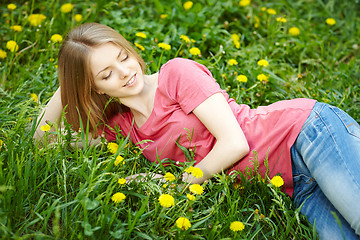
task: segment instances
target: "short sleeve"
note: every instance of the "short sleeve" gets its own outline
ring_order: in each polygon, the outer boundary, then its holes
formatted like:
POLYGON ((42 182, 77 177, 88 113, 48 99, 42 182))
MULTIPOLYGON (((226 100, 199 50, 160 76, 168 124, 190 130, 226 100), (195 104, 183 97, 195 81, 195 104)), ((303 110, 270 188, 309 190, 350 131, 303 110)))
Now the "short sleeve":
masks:
POLYGON ((192 60, 180 58, 176 58, 163 65, 160 71, 163 78, 167 78, 167 93, 173 100, 177 102, 187 115, 191 112, 200 104, 213 94, 223 91, 210 72, 205 66, 192 60))

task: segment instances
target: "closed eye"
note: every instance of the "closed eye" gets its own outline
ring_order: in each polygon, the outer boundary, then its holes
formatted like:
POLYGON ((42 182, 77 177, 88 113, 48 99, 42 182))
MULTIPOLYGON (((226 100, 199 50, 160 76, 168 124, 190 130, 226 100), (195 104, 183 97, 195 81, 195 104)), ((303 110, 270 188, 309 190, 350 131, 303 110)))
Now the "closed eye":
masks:
POLYGON ((121 61, 123 62, 127 60, 129 56, 128 55, 127 53, 126 55, 121 61))
POLYGON ((109 77, 110 79, 110 77, 112 73, 112 71, 110 71, 110 73, 102 79, 105 80, 107 80, 109 77))

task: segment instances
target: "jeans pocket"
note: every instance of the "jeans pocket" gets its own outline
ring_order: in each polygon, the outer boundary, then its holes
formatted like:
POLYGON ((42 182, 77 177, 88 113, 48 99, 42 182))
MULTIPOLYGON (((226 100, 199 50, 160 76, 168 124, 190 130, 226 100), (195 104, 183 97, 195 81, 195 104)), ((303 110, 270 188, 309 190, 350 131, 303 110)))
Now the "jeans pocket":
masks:
POLYGON ((333 106, 329 106, 330 108, 339 118, 349 133, 350 134, 360 139, 360 127, 358 123, 348 114, 342 110, 338 108, 333 106))

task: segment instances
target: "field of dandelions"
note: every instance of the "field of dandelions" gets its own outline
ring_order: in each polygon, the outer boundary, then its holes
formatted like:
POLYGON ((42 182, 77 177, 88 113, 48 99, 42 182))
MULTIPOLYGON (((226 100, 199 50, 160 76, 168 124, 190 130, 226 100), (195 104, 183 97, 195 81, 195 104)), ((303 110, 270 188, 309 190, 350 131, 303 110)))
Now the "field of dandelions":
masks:
MULTIPOLYGON (((4 0, 0 5, 0 239, 317 239, 314 229, 292 204, 291 198, 283 193, 281 176, 272 179, 259 177, 255 169, 240 174, 242 182, 235 181, 235 175, 220 174, 201 185, 184 184, 180 177, 186 170, 201 176, 199 169, 192 167, 191 152, 183 150, 190 160, 184 164, 153 165, 144 158, 140 149, 121 136, 113 143, 104 142, 96 147, 73 148, 69 145, 75 140, 67 122, 63 132, 50 132, 46 125, 40 127, 46 132, 43 147, 32 140, 36 123, 36 117, 58 87, 57 70, 57 52, 67 32, 73 27, 86 22, 100 22, 116 29, 133 44, 148 65, 148 72, 156 72, 162 64, 174 57, 189 58, 206 65, 219 83, 239 103, 245 103, 253 107, 269 104, 279 100, 301 97, 312 98, 338 106, 360 121, 359 1, 315 0, 251 0, 200 0, 196 1, 136 0, 84 0, 12 1, 4 0), (137 173, 147 173, 146 181, 128 183, 125 177, 137 173), (154 173, 164 174, 164 178, 153 180, 148 176, 154 173), (46 141, 49 136, 56 137, 56 142, 46 141)), ((78 141, 85 141, 86 130, 78 134, 78 141)))

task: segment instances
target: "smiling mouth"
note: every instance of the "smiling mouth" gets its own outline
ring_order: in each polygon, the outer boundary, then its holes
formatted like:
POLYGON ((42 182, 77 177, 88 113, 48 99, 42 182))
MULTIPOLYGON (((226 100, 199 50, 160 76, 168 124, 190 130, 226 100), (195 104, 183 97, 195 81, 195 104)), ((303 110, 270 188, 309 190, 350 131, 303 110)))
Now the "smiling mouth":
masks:
POLYGON ((136 81, 136 75, 135 73, 131 79, 130 77, 130 80, 124 85, 123 86, 123 87, 132 86, 136 81))

